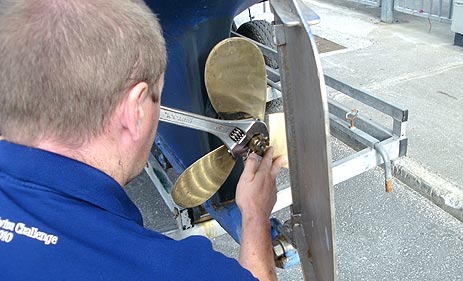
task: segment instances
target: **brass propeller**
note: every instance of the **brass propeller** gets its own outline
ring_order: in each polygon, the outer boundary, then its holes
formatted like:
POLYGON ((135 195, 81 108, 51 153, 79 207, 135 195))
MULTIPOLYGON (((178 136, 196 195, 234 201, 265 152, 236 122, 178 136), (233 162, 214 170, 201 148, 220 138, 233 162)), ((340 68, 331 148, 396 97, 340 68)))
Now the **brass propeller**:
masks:
POLYGON ((171 194, 175 203, 180 206, 187 208, 191 208, 199 205, 203 203, 213 195, 225 181, 231 172, 235 164, 235 160, 229 153, 226 146, 224 145, 210 152, 188 167, 180 176, 177 180, 174 186, 171 194))
MULTIPOLYGON (((265 119, 266 93, 266 73, 263 55, 256 45, 244 39, 235 37, 226 39, 218 43, 209 54, 205 68, 205 82, 208 95, 212 105, 221 118, 227 120, 236 120, 250 118, 257 118, 261 120, 265 119)), ((235 160, 227 150, 226 146, 221 146, 199 159, 184 171, 176 181, 171 194, 175 203, 182 207, 189 208, 197 206, 203 203, 215 194, 228 177, 235 164, 235 160)), ((278 127, 281 121, 271 121, 278 127)), ((282 135, 286 134, 283 126, 282 135)), ((270 137, 272 143, 272 133, 270 137)), ((282 149, 286 151, 286 146, 282 149)))

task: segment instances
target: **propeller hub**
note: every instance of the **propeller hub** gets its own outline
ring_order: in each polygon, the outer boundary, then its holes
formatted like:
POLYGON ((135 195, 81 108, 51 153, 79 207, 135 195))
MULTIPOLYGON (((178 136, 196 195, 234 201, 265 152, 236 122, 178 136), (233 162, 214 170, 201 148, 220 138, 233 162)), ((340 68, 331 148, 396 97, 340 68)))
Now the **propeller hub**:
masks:
POLYGON ((261 156, 264 154, 269 144, 269 139, 262 134, 260 134, 255 136, 251 139, 251 140, 248 146, 249 146, 250 150, 261 156))

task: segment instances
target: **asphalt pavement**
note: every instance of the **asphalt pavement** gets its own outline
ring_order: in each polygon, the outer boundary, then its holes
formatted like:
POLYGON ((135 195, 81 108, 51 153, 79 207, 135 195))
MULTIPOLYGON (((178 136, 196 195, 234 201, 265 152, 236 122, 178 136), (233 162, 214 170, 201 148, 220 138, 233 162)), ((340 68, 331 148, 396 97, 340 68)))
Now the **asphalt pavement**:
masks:
MULTIPOLYGON (((338 272, 339 280, 463 280, 463 225, 461 221, 463 210, 463 173, 459 170, 463 159, 463 139, 461 127, 463 116, 460 110, 463 105, 463 48, 453 46, 453 35, 448 24, 397 13, 394 24, 384 24, 379 21, 379 9, 356 3, 337 0, 313 1, 306 2, 321 18, 321 23, 313 28, 314 35, 346 48, 322 54, 322 64, 324 72, 352 85, 364 89, 409 109, 407 132, 409 143, 407 156, 394 162, 395 179, 392 193, 384 193, 384 170, 376 168, 335 186, 335 226, 338 272)), ((143 213, 146 227, 162 232, 174 228, 175 224, 159 195, 143 174, 128 187, 128 193, 143 213)), ((214 248, 234 258, 238 256, 239 247, 227 234, 212 240, 214 248)), ((303 280, 300 267, 278 271, 279 280, 303 280)), ((333 160, 351 154, 352 150, 332 137, 333 160)), ((349 106, 357 106, 355 102, 329 89, 330 97, 349 106)), ((274 215, 283 221, 289 219, 289 210, 285 208, 274 215)), ((283 173, 279 180, 282 185, 288 184, 287 173, 283 173)), ((375 117, 384 118, 366 109, 360 113, 370 114, 375 117)))

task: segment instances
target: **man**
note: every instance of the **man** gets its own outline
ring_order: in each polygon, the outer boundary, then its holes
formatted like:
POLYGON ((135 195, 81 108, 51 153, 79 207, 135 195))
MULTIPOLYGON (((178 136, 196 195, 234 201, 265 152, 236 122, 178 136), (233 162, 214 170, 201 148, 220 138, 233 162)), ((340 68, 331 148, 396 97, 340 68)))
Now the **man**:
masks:
POLYGON ((282 157, 272 162, 273 148, 268 149, 260 164, 255 154, 250 155, 237 188, 236 201, 242 212, 243 226, 239 263, 212 250, 210 242, 203 237, 191 237, 178 242, 143 227, 140 213, 121 188, 140 173, 147 159, 156 132, 166 59, 166 52, 161 30, 156 18, 143 3, 133 0, 1 0, 0 5, 0 142, 0 275, 2 280, 254 280, 253 275, 261 280, 276 280, 270 236, 269 216, 276 199, 275 179, 280 169, 282 157))

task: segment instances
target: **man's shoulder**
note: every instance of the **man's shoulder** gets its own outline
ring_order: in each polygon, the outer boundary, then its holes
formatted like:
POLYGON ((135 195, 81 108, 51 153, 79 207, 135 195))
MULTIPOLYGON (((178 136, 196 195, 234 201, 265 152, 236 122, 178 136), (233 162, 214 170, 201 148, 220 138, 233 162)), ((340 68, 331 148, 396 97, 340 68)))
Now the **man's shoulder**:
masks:
POLYGON ((7 268, 3 273, 15 280, 24 280, 28 278, 35 280, 53 280, 54 276, 61 280, 65 279, 96 280, 98 276, 105 276, 105 280, 109 279, 120 280, 144 280, 154 276, 156 280, 169 280, 181 278, 192 280, 222 279, 227 280, 253 280, 249 272, 241 267, 237 261, 213 250, 210 241, 203 237, 192 237, 179 241, 173 240, 157 232, 146 229, 137 222, 119 214, 103 209, 97 205, 61 194, 38 188, 20 182, 0 181, 0 248, 0 267, 7 268), (17 191, 11 191, 15 186, 17 191))

